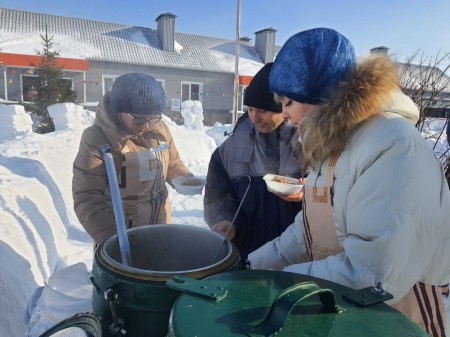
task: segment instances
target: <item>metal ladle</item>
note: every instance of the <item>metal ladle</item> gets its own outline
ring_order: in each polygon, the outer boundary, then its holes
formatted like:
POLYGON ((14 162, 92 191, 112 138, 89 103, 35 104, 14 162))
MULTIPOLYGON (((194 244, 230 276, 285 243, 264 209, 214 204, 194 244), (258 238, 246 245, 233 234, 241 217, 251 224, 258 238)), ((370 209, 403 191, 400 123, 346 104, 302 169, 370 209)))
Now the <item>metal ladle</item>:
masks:
POLYGON ((235 180, 238 180, 244 177, 247 177, 249 181, 249 183, 244 194, 242 199, 234 216, 233 219, 228 227, 220 246, 218 251, 215 256, 212 262, 213 265, 215 263, 220 252, 221 251, 224 244, 225 243, 229 232, 234 223, 242 205, 245 199, 251 184, 251 177, 248 175, 244 175, 239 177, 235 180))
POLYGON ((110 145, 106 144, 99 147, 101 151, 102 151, 108 178, 112 201, 115 218, 121 256, 122 262, 125 266, 131 267, 130 247, 126 230, 125 219, 119 187, 117 179, 116 171, 110 145))

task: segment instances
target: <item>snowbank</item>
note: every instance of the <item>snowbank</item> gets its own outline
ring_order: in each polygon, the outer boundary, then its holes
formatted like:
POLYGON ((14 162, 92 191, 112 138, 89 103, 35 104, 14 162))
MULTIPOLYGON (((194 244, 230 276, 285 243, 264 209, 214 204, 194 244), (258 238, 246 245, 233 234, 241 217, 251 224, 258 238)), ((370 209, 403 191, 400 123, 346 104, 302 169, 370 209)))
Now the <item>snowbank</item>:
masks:
MULTIPOLYGON (((0 309, 0 335, 9 337, 38 336, 70 311, 80 309, 77 305, 67 309, 68 298, 63 296, 67 292, 69 284, 57 273, 63 269, 65 273, 77 264, 79 269, 84 265, 89 271, 92 265, 93 251, 92 241, 81 226, 74 212, 71 190, 72 164, 78 150, 79 142, 83 130, 93 122, 94 113, 74 104, 59 104, 48 107, 57 131, 45 134, 33 134, 31 118, 20 105, 0 105, 0 122, 2 126, 0 137, 0 214, 0 291, 2 298, 0 309)), ((205 177, 210 156, 216 147, 216 141, 203 132, 174 124, 168 117, 163 117, 172 133, 181 158, 195 175, 205 177)), ((173 222, 208 228, 203 219, 202 195, 188 196, 178 194, 168 184, 169 194, 173 207, 173 222)))

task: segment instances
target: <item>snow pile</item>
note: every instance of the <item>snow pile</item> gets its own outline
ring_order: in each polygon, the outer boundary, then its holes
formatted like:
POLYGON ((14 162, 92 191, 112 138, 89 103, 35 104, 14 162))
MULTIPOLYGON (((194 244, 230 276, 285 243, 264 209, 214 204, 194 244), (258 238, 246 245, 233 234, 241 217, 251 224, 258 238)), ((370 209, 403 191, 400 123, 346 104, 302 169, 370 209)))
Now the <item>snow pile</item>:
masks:
POLYGON ((204 131, 203 120, 204 120, 202 104, 200 101, 194 100, 186 100, 181 103, 181 114, 183 118, 184 122, 184 126, 189 129, 192 130, 204 131))
POLYGON ((6 105, 0 104, 0 109, 3 113, 0 113, 0 124, 1 126, 0 141, 6 139, 13 138, 17 136, 23 136, 32 133, 32 120, 30 115, 26 113, 24 107, 20 105, 6 105))
POLYGON ((90 278, 90 274, 85 263, 79 263, 56 271, 45 284, 45 286, 38 288, 35 298, 40 296, 36 303, 30 303, 30 307, 35 305, 35 309, 32 312, 27 332, 27 336, 39 336, 50 327, 61 321, 78 313, 92 312, 92 295, 93 287, 90 278))
MULTIPOLYGON (((78 264, 78 272, 84 268, 92 269, 93 247, 92 241, 80 224, 74 212, 71 189, 72 173, 72 164, 78 150, 80 138, 84 129, 93 122, 94 113, 74 104, 60 104, 48 107, 57 131, 45 134, 36 134, 31 131, 31 118, 20 105, 0 105, 0 122, 2 126, 0 141, 0 182, 2 189, 0 196, 0 255, 2 259, 0 266, 0 291, 2 298, 0 313, 0 336, 23 337, 28 329, 28 336, 36 337, 59 321, 60 315, 66 315, 71 310, 78 312, 80 302, 76 300, 72 309, 67 307, 70 298, 62 295, 79 297, 75 290, 75 279, 69 284, 69 280, 59 276, 74 272, 73 266, 78 264)), ((204 132, 177 125, 165 115, 164 120, 168 125, 181 158, 194 175, 205 178, 210 157, 216 146, 216 141, 204 132)), ((179 194, 167 184, 172 205, 173 223, 208 228, 203 218, 203 195, 188 196, 179 194)))
POLYGON ((53 121, 56 130, 62 130, 67 128, 72 127, 82 126, 82 124, 91 125, 95 119, 95 115, 92 111, 86 110, 81 106, 73 103, 59 103, 48 107, 48 112, 53 121))
POLYGON ((229 124, 224 125, 218 122, 216 122, 212 128, 206 131, 206 134, 213 138, 215 141, 217 146, 220 146, 228 137, 228 136, 232 131, 233 130, 233 126, 229 124))

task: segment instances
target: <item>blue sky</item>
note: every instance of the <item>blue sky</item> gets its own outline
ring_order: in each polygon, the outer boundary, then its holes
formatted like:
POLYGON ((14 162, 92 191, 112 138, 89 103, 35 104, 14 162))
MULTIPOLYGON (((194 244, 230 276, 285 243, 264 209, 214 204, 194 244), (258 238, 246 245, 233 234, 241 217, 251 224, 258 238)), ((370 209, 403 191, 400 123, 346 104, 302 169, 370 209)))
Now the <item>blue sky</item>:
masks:
MULTIPOLYGON (((241 0, 241 26, 240 35, 254 39, 254 32, 269 27, 276 29, 276 44, 281 45, 296 32, 315 27, 328 27, 336 29, 350 39, 354 45, 358 56, 365 56, 372 47, 383 46, 390 48, 389 52, 399 61, 419 50, 423 50, 426 56, 435 56, 440 52, 450 52, 450 0, 241 0)), ((108 22, 156 28, 155 18, 163 13, 170 12, 177 15, 175 30, 180 32, 232 39, 236 38, 237 0, 71 0, 0 0, 0 7, 9 8, 96 20, 108 22)))

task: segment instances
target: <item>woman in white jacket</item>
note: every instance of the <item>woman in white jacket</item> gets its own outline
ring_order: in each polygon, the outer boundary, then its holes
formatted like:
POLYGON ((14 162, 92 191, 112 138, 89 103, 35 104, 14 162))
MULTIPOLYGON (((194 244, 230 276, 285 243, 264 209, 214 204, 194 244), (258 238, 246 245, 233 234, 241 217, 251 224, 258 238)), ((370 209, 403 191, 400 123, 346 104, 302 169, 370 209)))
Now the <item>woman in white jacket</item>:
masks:
POLYGON ((304 191, 304 210, 298 214, 293 224, 279 237, 250 254, 249 259, 254 269, 276 269, 299 273, 333 281, 355 289, 373 286, 378 282, 395 297, 388 303, 404 313, 421 326, 432 336, 445 336, 445 313, 443 298, 448 292, 450 277, 450 194, 445 180, 442 166, 413 125, 418 116, 418 110, 412 101, 399 90, 399 75, 395 64, 385 55, 373 55, 356 64, 353 47, 345 37, 331 29, 319 28, 298 33, 289 39, 278 54, 270 74, 270 87, 282 104, 284 116, 297 126, 301 137, 303 159, 311 168, 304 191))

